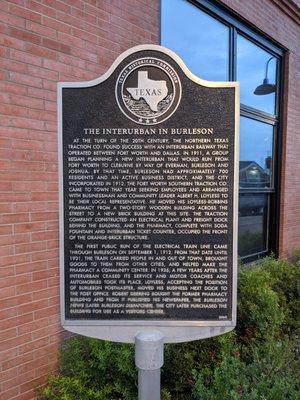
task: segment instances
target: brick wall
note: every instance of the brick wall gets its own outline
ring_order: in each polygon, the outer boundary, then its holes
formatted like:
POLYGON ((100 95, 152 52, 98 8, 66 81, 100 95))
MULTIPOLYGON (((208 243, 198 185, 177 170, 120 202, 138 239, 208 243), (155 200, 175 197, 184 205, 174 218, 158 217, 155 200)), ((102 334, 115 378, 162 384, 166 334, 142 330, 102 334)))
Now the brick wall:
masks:
MULTIPOLYGON (((0 261, 0 319, 0 359, 1 363, 0 390, 3 400, 32 400, 34 396, 34 386, 44 381, 45 374, 56 368, 57 349, 63 336, 59 325, 58 312, 58 219, 56 115, 56 81, 89 80, 101 75, 121 52, 139 43, 158 43, 158 0, 41 0, 16 0, 6 1, 0 0, 0 199, 0 261)), ((287 62, 285 114, 281 208, 280 250, 282 255, 289 255, 292 249, 300 243, 300 146, 299 105, 299 65, 300 51, 299 28, 294 19, 277 6, 278 0, 224 0, 223 2, 289 50, 287 62)), ((283 0, 281 4, 293 1, 283 0)))
POLYGON ((29 0, 1 1, 0 6, 0 184, 0 261, 0 324, 1 400, 29 400, 34 398, 34 387, 44 381, 44 375, 56 368, 57 349, 63 336, 59 323, 58 310, 58 216, 57 163, 56 100, 56 85, 57 81, 89 80, 101 75, 121 52, 137 44, 158 42, 157 0, 65 0, 61 1, 49 0, 37 1, 29 0))

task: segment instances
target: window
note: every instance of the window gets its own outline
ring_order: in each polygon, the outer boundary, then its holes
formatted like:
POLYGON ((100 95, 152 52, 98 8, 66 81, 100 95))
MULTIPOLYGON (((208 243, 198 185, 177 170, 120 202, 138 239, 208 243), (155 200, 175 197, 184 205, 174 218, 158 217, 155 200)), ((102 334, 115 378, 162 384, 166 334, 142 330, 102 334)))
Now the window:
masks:
POLYGON ((240 92, 241 103, 265 112, 271 114, 275 114, 275 90, 271 91, 276 83, 276 79, 277 59, 271 54, 249 40, 239 34, 237 36, 237 59, 236 61, 237 79, 240 83, 241 93, 240 92), (259 95, 254 93, 254 89, 262 83, 264 78, 268 79, 271 93, 259 95))
POLYGON ((195 7, 184 0, 178 0, 174 2, 168 1, 162 1, 162 14, 164 17, 164 22, 162 25, 162 44, 167 47, 173 50, 183 59, 190 70, 195 74, 206 80, 224 81, 229 79, 229 28, 225 25, 208 15, 204 13, 195 12, 195 7), (198 45, 206 42, 206 46, 198 45), (188 23, 182 23, 182 21, 188 21, 188 23))
POLYGON ((278 219, 277 213, 279 154, 279 102, 281 61, 283 54, 282 50, 249 27, 233 17, 230 13, 216 5, 211 0, 161 0, 161 44, 175 51, 185 62, 191 71, 203 79, 216 81, 227 80, 236 80, 240 82, 241 96, 240 144, 239 207, 239 255, 245 262, 257 259, 277 249, 278 227, 276 223, 278 219))
POLYGON ((239 183, 240 189, 249 188, 260 188, 260 189, 272 187, 272 166, 273 144, 273 125, 248 118, 242 116, 240 120, 240 162, 239 183))

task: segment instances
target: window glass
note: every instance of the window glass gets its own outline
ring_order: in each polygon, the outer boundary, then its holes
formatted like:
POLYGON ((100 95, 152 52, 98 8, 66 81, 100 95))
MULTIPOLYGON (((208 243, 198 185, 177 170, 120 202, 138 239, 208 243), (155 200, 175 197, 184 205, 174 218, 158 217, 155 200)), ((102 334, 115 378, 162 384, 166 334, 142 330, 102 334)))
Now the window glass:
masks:
POLYGON ((272 161, 273 139, 273 126, 268 124, 244 117, 241 117, 240 124, 240 161, 239 182, 240 188, 267 188, 271 186, 272 178, 272 161))
POLYGON ((242 36, 238 34, 237 41, 237 80, 240 84, 241 103, 246 105, 266 112, 271 114, 275 114, 275 108, 276 70, 277 60, 269 53, 242 36), (255 89, 256 91, 262 94, 254 94, 255 89))
POLYGON ((161 7, 162 18, 161 35, 161 44, 177 53, 183 60, 190 70, 196 75, 205 80, 224 81, 229 80, 229 28, 215 19, 206 14, 186 0, 162 0, 161 7))
MULTIPOLYGON (((229 65, 236 76, 236 80, 240 82, 241 104, 242 113, 251 106, 253 118, 241 117, 240 132, 240 173, 239 177, 240 189, 239 220, 239 256, 244 257, 261 253, 269 250, 268 238, 269 188, 276 189, 273 185, 274 153, 273 139, 277 132, 277 126, 263 121, 263 113, 271 114, 275 122, 276 91, 279 89, 277 75, 279 57, 264 49, 264 45, 255 44, 255 39, 249 40, 242 34, 243 27, 236 28, 229 20, 224 19, 224 23, 209 13, 197 7, 195 2, 187 0, 161 0, 161 44, 171 49, 178 54, 193 73, 203 79, 215 81, 224 81, 229 80, 229 65), (236 51, 234 46, 230 46, 229 28, 235 33, 237 38, 236 51)), ((272 244, 272 231, 269 238, 272 244)))
POLYGON ((238 234, 238 253, 240 257, 244 257, 253 254, 259 253, 267 250, 267 224, 268 202, 268 195, 264 194, 246 194, 244 193, 239 195, 239 211, 238 234))

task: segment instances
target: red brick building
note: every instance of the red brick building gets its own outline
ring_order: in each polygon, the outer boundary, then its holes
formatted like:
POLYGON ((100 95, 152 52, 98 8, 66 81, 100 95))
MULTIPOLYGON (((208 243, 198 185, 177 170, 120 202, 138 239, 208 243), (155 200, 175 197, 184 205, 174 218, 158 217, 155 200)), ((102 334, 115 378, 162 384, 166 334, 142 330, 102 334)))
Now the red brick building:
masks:
POLYGON ((282 257, 289 257, 295 247, 300 246, 300 30, 300 0, 225 0, 221 1, 197 0, 12 0, 0 0, 0 99, 0 170, 1 249, 0 284, 0 392, 3 400, 34 400, 36 385, 43 383, 45 375, 56 369, 57 351, 64 336, 59 323, 58 214, 56 102, 57 82, 90 80, 104 73, 118 55, 134 45, 146 43, 161 43, 176 50, 189 67, 205 79, 241 80, 241 87, 256 69, 262 81, 268 63, 268 77, 275 89, 260 101, 245 87, 242 111, 242 131, 247 151, 241 160, 253 166, 263 159, 260 168, 265 183, 261 183, 254 170, 247 170, 241 184, 240 234, 255 234, 257 245, 253 250, 244 245, 241 255, 247 260, 258 258, 273 250, 282 257), (206 24, 212 35, 212 46, 216 45, 221 59, 215 60, 205 49, 210 38, 200 36, 201 24, 206 24), (259 134, 267 144, 251 150, 259 134), (204 54, 209 68, 201 67, 204 54), (254 58, 258 67, 247 69, 254 58))

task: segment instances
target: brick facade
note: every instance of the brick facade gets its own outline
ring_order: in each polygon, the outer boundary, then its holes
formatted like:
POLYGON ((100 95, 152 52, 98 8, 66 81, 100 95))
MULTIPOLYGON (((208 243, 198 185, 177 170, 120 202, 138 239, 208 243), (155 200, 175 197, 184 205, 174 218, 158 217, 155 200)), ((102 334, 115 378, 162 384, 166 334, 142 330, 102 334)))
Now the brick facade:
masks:
POLYGON ((66 0, 62 1, 48 0, 41 1, 22 0, 18 1, 0 1, 0 78, 0 130, 1 151, 0 156, 0 208, 1 218, 0 233, 1 251, 0 350, 1 367, 0 390, 3 400, 29 400, 34 398, 34 387, 44 381, 44 375, 56 368, 57 350, 63 336, 59 323, 58 292, 58 199, 57 174, 56 89, 56 83, 60 81, 89 80, 103 74, 120 53, 137 44, 158 42, 158 3, 154 0, 106 0, 96 1, 66 0))
MULTIPOLYGON (((57 349, 64 335, 59 325, 58 308, 58 202, 57 169, 56 94, 57 81, 88 80, 101 75, 121 52, 137 44, 146 43, 158 43, 158 0, 41 0, 16 0, 6 1, 0 0, 0 190, 0 212, 1 216, 0 235, 1 250, 0 309, 1 320, 0 341, 0 390, 3 400, 31 400, 35 398, 34 387, 44 381, 44 375, 56 368, 57 349)), ((283 3, 292 4, 291 0, 282 1, 279 8, 277 0, 223 0, 224 3, 289 50, 287 58, 284 128, 283 164, 281 205, 280 255, 288 256, 293 248, 300 244, 300 143, 299 74, 300 49, 299 28, 292 13, 292 17, 282 7, 283 3)))

